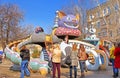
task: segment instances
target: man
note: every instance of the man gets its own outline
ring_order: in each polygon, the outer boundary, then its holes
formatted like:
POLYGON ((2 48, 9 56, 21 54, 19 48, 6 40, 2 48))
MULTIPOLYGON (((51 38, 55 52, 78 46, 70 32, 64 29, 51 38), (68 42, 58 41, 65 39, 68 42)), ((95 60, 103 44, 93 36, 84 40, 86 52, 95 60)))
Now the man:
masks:
POLYGON ((28 49, 27 50, 26 46, 23 46, 21 50, 20 51, 20 57, 22 58, 21 67, 21 74, 20 78, 24 78, 24 71, 26 75, 26 76, 30 76, 30 73, 28 67, 28 63, 30 60, 30 53, 28 49))

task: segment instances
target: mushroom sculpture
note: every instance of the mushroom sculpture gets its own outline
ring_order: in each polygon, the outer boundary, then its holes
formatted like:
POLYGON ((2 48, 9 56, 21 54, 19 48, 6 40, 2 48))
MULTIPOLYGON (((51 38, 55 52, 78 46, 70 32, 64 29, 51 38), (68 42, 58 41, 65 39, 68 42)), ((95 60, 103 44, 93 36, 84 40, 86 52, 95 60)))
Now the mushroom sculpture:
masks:
POLYGON ((66 57, 71 53, 69 51, 71 47, 68 43, 69 39, 74 39, 80 36, 81 33, 79 29, 78 30, 79 26, 79 14, 74 15, 70 14, 66 15, 64 12, 58 11, 57 10, 58 20, 58 26, 54 31, 54 33, 58 38, 63 39, 63 40, 60 45, 62 52, 62 64, 61 65, 65 67, 69 67, 65 64, 65 61, 66 57))
MULTIPOLYGON (((32 35, 31 33, 31 36, 18 44, 17 46, 19 49, 23 46, 29 44, 37 44, 41 46, 42 48, 42 50, 40 58, 31 58, 30 63, 29 61, 29 65, 30 67, 32 72, 36 71, 40 71, 41 75, 42 74, 48 73, 48 69, 47 71, 48 67, 49 69, 48 62, 46 59, 48 58, 45 58, 46 48, 45 50, 46 47, 45 46, 46 38, 47 34, 45 34, 43 29, 41 27, 37 27, 33 33, 32 35), (43 56, 43 60, 42 58, 43 56)), ((13 49, 12 51, 8 45, 5 49, 5 53, 7 58, 11 60, 9 61, 11 61, 16 65, 20 65, 21 61, 21 59, 18 52, 14 52, 13 49)), ((58 36, 53 35, 55 36, 51 36, 52 41, 53 43, 61 41, 61 40, 56 37, 58 36)))

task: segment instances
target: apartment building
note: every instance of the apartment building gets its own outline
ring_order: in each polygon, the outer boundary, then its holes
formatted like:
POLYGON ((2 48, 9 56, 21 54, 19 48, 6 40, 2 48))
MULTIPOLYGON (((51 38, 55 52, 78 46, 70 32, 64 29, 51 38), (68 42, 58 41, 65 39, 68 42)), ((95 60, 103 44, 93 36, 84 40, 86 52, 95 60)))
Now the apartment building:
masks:
POLYGON ((98 6, 91 9, 87 10, 87 25, 89 29, 92 25, 95 29, 96 27, 96 34, 98 38, 103 39, 111 40, 113 41, 120 40, 120 0, 110 0, 106 2, 101 4, 98 3, 98 6))

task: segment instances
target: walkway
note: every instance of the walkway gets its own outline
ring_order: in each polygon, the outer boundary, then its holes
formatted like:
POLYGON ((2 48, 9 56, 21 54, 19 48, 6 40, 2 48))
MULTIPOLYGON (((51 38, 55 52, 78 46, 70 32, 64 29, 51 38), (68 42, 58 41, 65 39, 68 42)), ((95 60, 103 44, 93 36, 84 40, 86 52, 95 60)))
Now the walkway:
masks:
MULTIPOLYGON (((12 66, 12 63, 8 60, 3 60, 5 61, 1 64, 0 65, 0 78, 20 78, 20 72, 13 71, 9 70, 10 66, 12 66)), ((97 71, 91 71, 85 72, 86 76, 85 78, 113 78, 112 75, 112 66, 108 66, 107 70, 97 71)), ((31 76, 29 77, 24 77, 27 78, 51 78, 51 74, 48 74, 46 77, 39 74, 41 73, 38 72, 36 73, 31 73, 31 76)), ((62 68, 61 71, 61 78, 69 78, 69 69, 67 68, 62 68)), ((81 77, 80 76, 80 70, 78 70, 78 77, 77 78, 81 77)))

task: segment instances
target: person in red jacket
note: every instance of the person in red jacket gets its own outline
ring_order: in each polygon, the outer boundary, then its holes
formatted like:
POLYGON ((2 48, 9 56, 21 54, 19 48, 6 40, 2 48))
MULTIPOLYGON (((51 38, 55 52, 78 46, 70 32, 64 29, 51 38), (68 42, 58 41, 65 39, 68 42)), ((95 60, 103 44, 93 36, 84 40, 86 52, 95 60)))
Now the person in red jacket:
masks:
MULTIPOLYGON (((115 68, 120 68, 120 43, 117 43, 119 44, 115 47, 114 54, 115 58, 114 65, 115 68)), ((118 78, 118 73, 116 75, 118 78)))
POLYGON ((115 63, 114 59, 115 60, 114 52, 116 47, 117 47, 117 43, 115 42, 113 42, 113 44, 111 48, 110 49, 110 62, 112 63, 113 73, 113 77, 116 78, 118 76, 118 72, 119 72, 118 68, 115 68, 114 63, 115 63))

